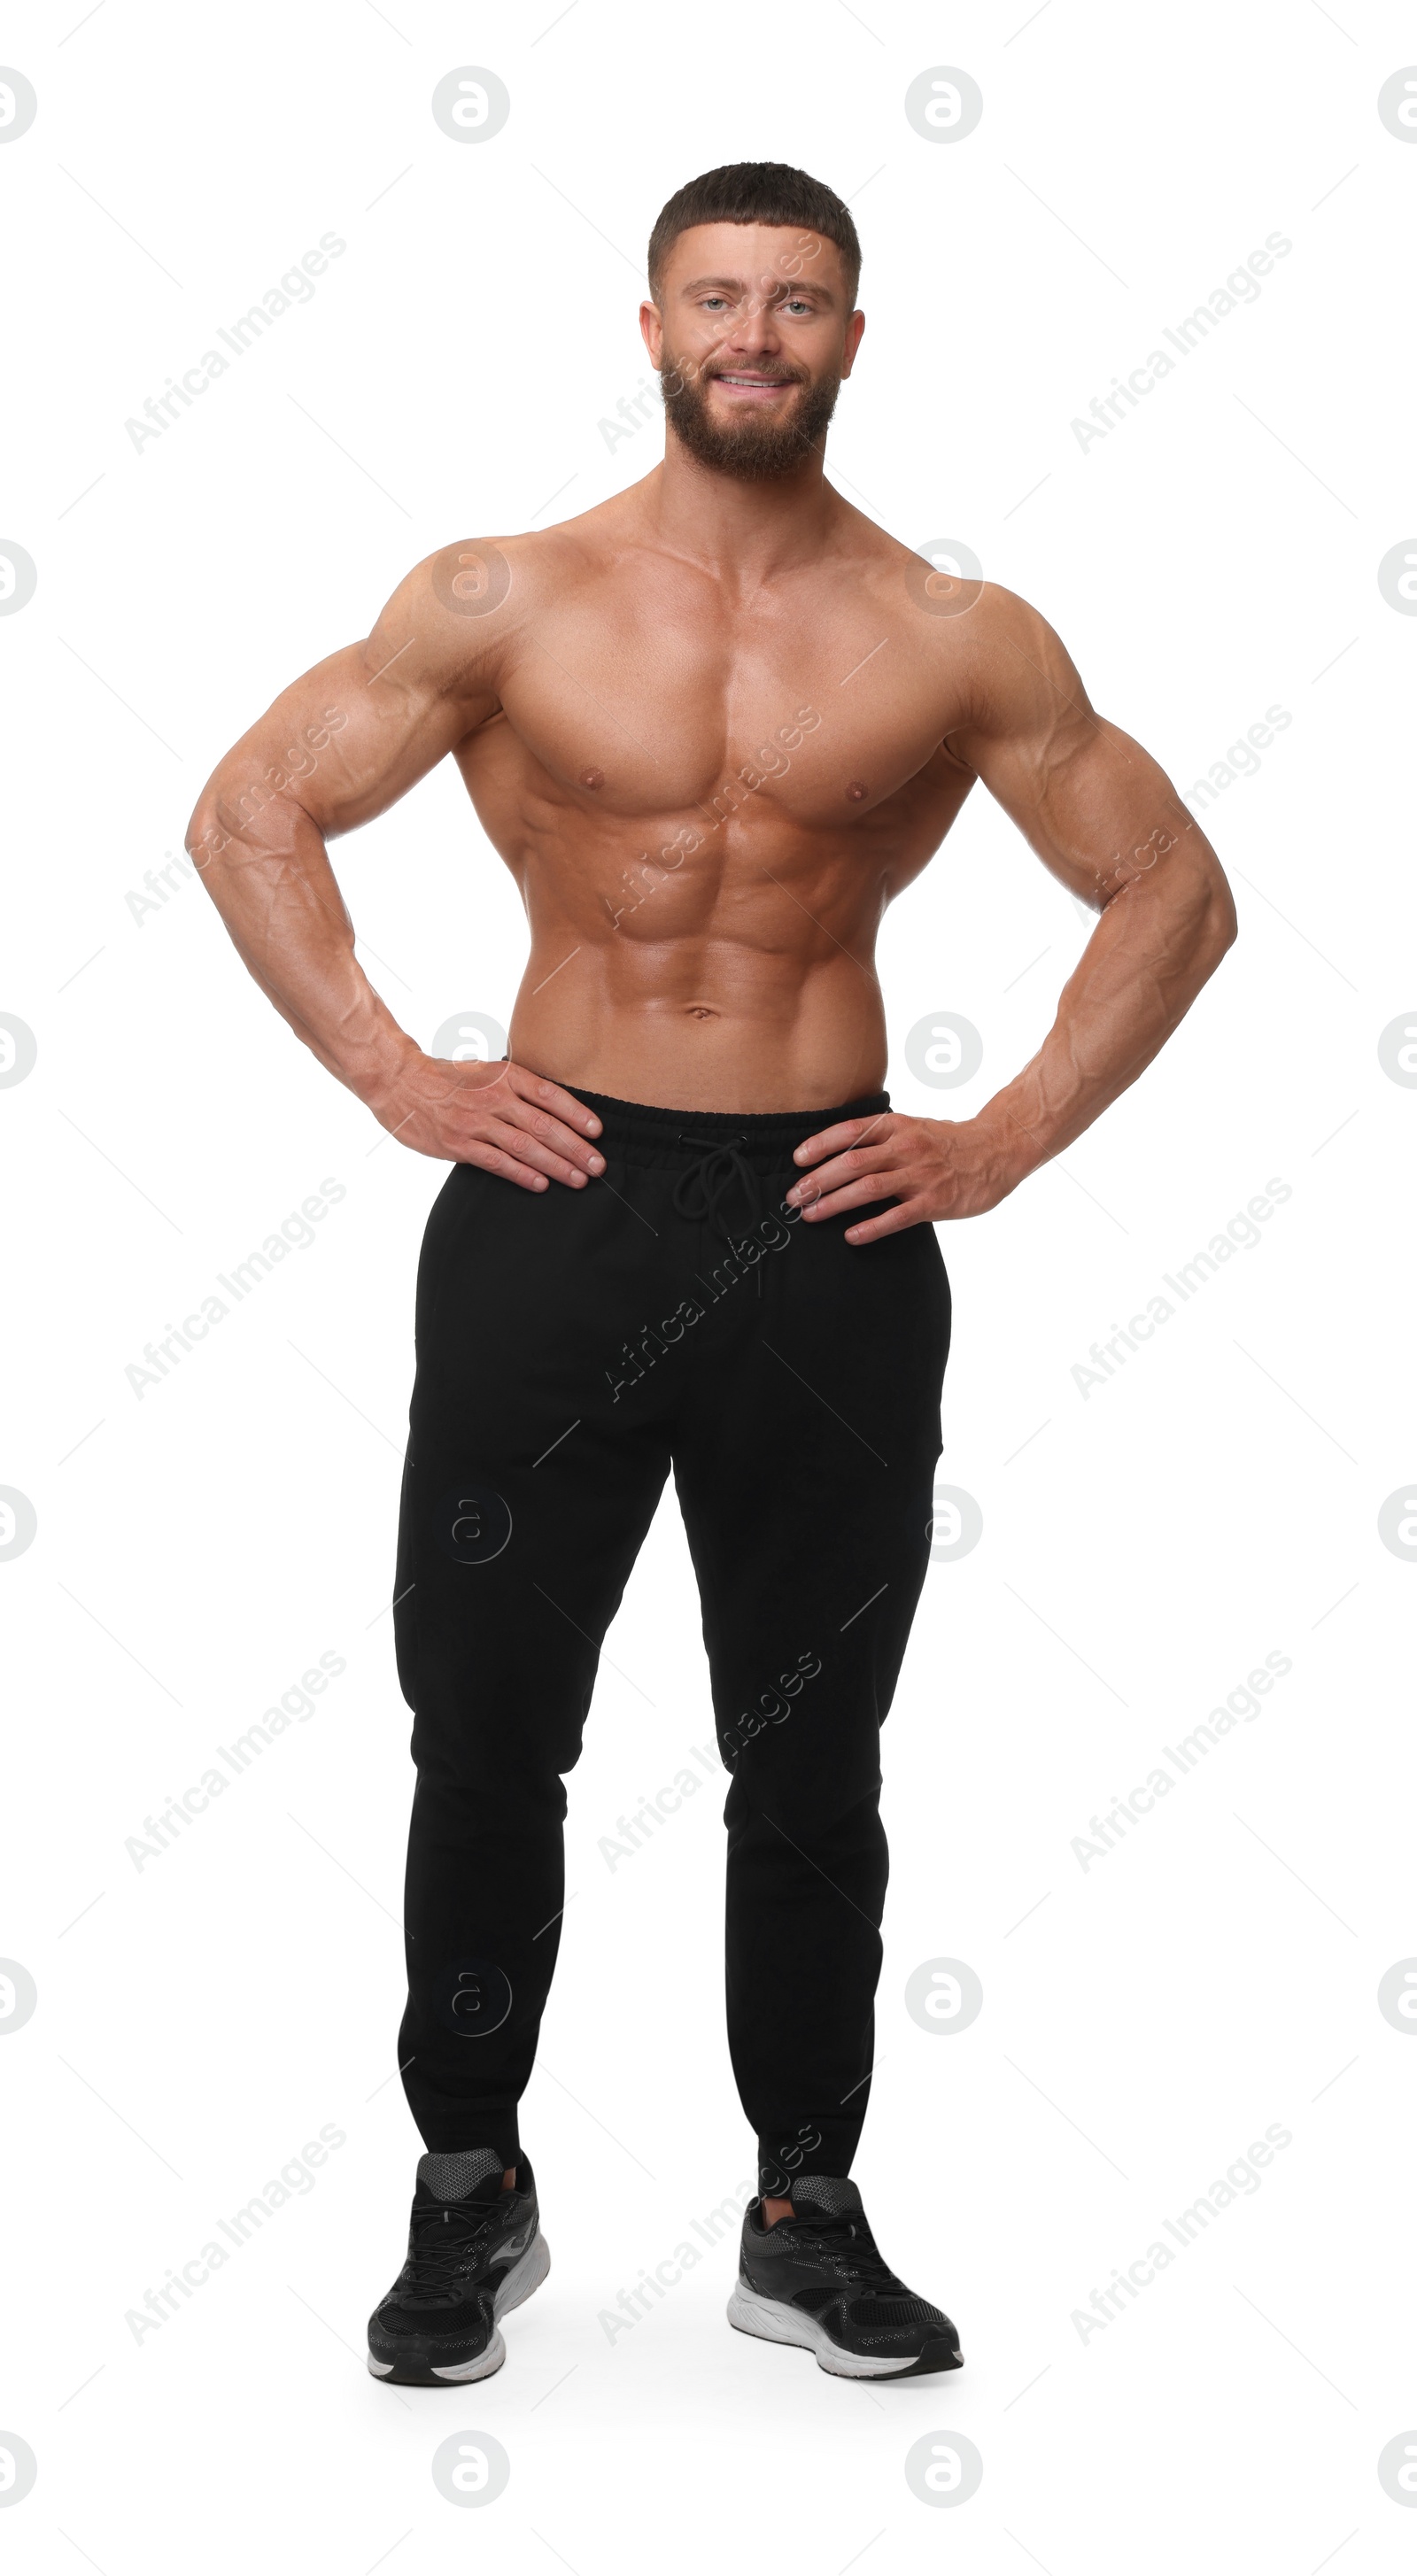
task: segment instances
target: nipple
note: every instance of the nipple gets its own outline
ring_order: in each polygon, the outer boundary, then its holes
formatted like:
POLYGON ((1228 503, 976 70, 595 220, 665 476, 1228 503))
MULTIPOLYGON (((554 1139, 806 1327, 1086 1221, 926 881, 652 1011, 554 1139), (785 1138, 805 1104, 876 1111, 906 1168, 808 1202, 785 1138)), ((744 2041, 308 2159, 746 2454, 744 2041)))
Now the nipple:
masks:
POLYGON ((846 792, 848 797, 851 801, 863 801, 868 792, 867 785, 858 781, 853 781, 848 784, 846 792))
POLYGON ((588 790, 599 789, 604 783, 604 774, 598 767, 590 766, 581 770, 579 783, 588 790))

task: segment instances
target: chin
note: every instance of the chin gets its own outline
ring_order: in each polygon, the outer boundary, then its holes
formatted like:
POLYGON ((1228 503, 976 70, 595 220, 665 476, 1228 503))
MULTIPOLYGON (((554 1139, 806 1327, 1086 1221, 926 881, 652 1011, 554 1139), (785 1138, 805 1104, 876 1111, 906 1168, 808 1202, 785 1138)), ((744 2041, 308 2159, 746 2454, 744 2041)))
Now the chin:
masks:
POLYGON ((713 379, 708 386, 665 398, 668 421, 689 453, 710 470, 744 481, 776 480, 790 475, 802 466, 808 450, 819 444, 834 406, 837 383, 819 387, 798 383, 785 409, 762 417, 737 408, 727 394, 718 405, 711 394, 713 379))
POLYGON ((750 481, 775 480, 799 470, 805 457, 802 443, 795 442, 788 447, 765 450, 755 448, 724 455, 718 460, 719 469, 735 479, 750 481))

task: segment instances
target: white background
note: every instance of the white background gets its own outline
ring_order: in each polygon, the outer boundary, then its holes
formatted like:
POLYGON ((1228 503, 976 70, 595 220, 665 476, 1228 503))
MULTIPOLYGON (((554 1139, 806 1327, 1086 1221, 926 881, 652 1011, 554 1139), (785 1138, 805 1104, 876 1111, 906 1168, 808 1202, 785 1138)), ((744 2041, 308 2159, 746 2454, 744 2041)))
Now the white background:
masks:
MULTIPOLYGON (((2 2051, 10 2098, 0 2425, 30 2445, 39 2477, 4 2529, 17 2568, 451 2568, 485 2545, 509 2572, 699 2564, 990 2570, 1407 2568, 1417 2527, 1376 2476, 1381 2447, 1416 2422, 1409 2236, 1416 2047, 1377 2010, 1379 1976, 1415 1951, 1408 1626, 1415 1570, 1379 1540, 1378 1509, 1413 1471, 1407 1182, 1417 1097, 1379 1065, 1378 1035, 1415 1004, 1410 820, 1396 762, 1417 628, 1379 595, 1377 565, 1415 526, 1407 382, 1416 151, 1379 122, 1378 87, 1417 52, 1409 12, 1386 6, 888 6, 555 7, 175 5, 8 9, 0 49, 39 93, 32 129, 0 149, 12 394, 1 534, 35 560, 36 595, 1 624, 12 857, 1 1006, 35 1032, 36 1069, 0 1095, 8 1164, 9 1393, 0 1478, 34 1503, 38 1536, 0 1568, 13 1642, 0 1949, 36 1979, 39 2007, 2 2051), (722 2038, 720 1782, 612 1874, 597 1845, 713 1731, 688 1556, 668 1500, 611 1637, 571 1804, 566 1938, 524 2119, 555 2263, 495 2379, 471 2392, 392 2392, 364 2374, 363 2320, 399 2266, 417 2141, 394 2070, 409 1739, 387 1619, 419 1231, 444 1169, 400 1150, 304 1053, 246 978, 195 881, 137 922, 125 898, 173 850, 214 760, 291 675, 366 629, 408 564, 455 537, 551 524, 650 470, 658 422, 611 448, 599 425, 646 380, 635 316, 651 219, 687 176, 739 156, 799 162, 854 201, 868 334, 829 441, 840 485, 907 544, 952 534, 1054 620, 1100 705, 1188 786, 1276 703, 1293 721, 1205 817, 1239 896, 1241 940, 1160 1061, 1095 1130, 991 1217, 940 1231, 957 1301, 941 1473, 982 1505, 980 1545, 932 1569, 885 1743, 892 1865, 874 2097, 856 2170, 888 2255, 961 2323, 965 2373, 871 2392, 728 2332, 731 2238, 612 2341, 600 2315, 754 2170, 722 2038), (346 1673, 173 1848, 137 1871, 124 1842, 327 1650, 346 1673), (140 1401, 124 1370, 328 1175, 347 1195, 300 1250, 140 1401), (348 245, 314 293, 140 453, 123 426, 329 230, 348 245), (1084 450, 1069 425, 1276 230, 1293 251, 1137 411, 1084 450), (1293 1670, 1114 1851, 1084 1871, 1071 1843, 1272 1652, 1293 1670), (141 2344, 124 2319, 327 2123, 345 2135, 316 2180, 141 2344), (1293 1195, 1151 1341, 1084 1397, 1071 1370, 1276 1176, 1293 1195), (1273 2124, 1292 2142, 1131 2305, 1085 2341, 1072 2318, 1273 2124), (434 82, 466 63, 495 69, 513 101, 503 132, 469 148, 433 123, 434 82), (460 2429, 495 2436, 513 2473, 480 2520, 435 2489, 433 2448, 460 2429), (905 2482, 909 2445, 953 2430, 978 2446, 984 2482, 945 2522, 905 2482), (985 2007, 968 2031, 922 2030, 904 2008, 907 1976, 943 1956, 976 1969, 985 2007), (978 130, 941 146, 906 122, 907 84, 942 63, 980 83, 978 130)), ((968 1115, 1037 1045, 1086 928, 981 792, 881 939, 897 1105, 968 1115), (981 1030, 983 1071, 952 1094, 910 1077, 904 1037, 940 1009, 981 1030)), ((336 855, 371 974, 422 1043, 459 1011, 508 1018, 524 952, 521 910, 448 765, 336 855)))

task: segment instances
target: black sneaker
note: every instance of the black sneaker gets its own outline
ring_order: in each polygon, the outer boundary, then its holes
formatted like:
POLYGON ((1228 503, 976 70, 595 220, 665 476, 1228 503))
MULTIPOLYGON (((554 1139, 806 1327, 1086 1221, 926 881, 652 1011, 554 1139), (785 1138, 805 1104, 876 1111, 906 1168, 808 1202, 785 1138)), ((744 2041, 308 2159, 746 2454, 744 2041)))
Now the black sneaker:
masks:
POLYGON ((908 2290, 878 2253, 857 2188, 852 2180, 809 2173, 792 2183, 793 2214, 768 2227, 756 2198, 744 2215, 739 2279, 727 2305, 728 2320, 741 2332, 813 2350, 821 2370, 848 2378, 900 2378, 955 2369, 963 2365, 957 2329, 942 2311, 908 2290))
POLYGON ((529 2296, 550 2271, 550 2253, 540 2230, 534 2179, 525 2156, 517 2163, 515 2187, 502 2189, 503 2161, 497 2151, 482 2149, 448 2153, 426 2153, 419 2159, 407 2258, 399 2277, 368 2322, 368 2369, 378 2377, 403 2385, 462 2384, 492 2375, 505 2361, 505 2347, 496 2319, 529 2296))

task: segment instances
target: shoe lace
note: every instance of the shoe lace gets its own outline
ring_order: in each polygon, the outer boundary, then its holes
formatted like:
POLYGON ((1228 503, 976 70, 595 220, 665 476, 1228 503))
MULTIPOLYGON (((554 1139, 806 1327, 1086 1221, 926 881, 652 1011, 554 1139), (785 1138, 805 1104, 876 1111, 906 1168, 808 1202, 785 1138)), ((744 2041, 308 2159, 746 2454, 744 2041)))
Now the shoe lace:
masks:
POLYGON ((464 2209, 444 2204, 413 2211, 405 2273, 404 2303, 432 2306, 457 2303, 461 2281, 472 2266, 470 2260, 499 2213, 485 2208, 464 2209))
POLYGON ((797 2211, 788 2223, 796 2234, 810 2237, 813 2250, 829 2258, 855 2285, 881 2293, 910 2294, 880 2253, 865 2217, 847 2212, 797 2211))

